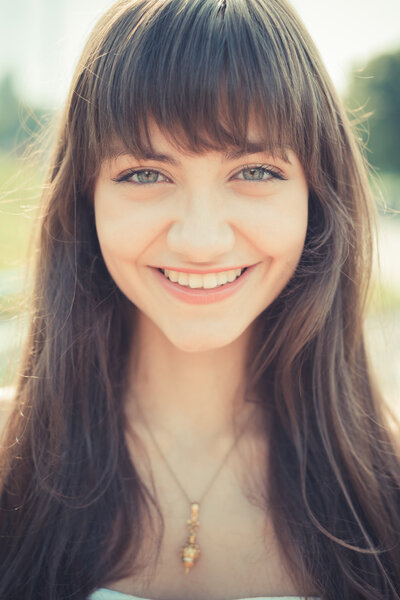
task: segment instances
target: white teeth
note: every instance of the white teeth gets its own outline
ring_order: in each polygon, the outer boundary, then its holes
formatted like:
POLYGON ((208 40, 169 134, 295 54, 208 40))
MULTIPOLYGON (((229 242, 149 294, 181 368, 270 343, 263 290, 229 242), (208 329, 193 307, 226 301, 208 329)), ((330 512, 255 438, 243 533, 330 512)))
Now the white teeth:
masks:
POLYGON ((211 274, 213 273, 205 275, 204 276, 200 275, 202 283, 201 287, 203 287, 206 289, 211 289, 217 286, 218 284, 217 274, 211 274))
POLYGON ((170 280, 174 282, 178 282, 179 274, 180 273, 169 270, 165 270, 164 273, 170 280))
POLYGON ((187 273, 179 273, 179 274, 175 272, 176 277, 177 276, 175 280, 176 281, 181 285, 186 285, 186 287, 189 283, 189 277, 187 273))
MULTIPOLYGON (((198 274, 188 274, 188 284, 190 288, 198 288, 205 287, 206 283, 206 276, 205 276, 198 274)), ((209 274, 208 279, 210 276, 209 274)), ((178 282, 179 284, 179 279, 178 282)))
POLYGON ((197 274, 184 273, 168 270, 163 271, 164 275, 172 281, 191 288, 198 288, 211 289, 227 283, 228 282, 233 282, 242 273, 243 269, 236 269, 219 273, 210 273, 205 275, 197 274))

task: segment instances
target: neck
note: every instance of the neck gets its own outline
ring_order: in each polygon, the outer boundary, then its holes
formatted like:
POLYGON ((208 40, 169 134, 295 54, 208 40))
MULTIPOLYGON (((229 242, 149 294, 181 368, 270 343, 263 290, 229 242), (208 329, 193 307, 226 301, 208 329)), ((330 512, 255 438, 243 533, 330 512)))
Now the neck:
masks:
POLYGON ((230 439, 235 436, 236 428, 246 421, 255 406, 246 400, 246 362, 251 331, 247 330, 231 344, 218 348, 201 352, 186 352, 173 345, 148 318, 139 319, 130 362, 129 392, 126 403, 128 420, 133 424, 140 418, 140 411, 136 410, 138 404, 153 432, 159 436, 171 437, 176 444, 193 449, 219 441, 230 439))

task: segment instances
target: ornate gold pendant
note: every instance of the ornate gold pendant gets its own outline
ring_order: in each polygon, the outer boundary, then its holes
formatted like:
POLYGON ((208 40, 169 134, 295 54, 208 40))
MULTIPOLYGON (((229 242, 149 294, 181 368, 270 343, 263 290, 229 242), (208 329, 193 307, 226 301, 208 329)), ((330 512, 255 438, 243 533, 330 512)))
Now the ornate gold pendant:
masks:
POLYGON ((182 547, 181 554, 181 558, 184 564, 186 574, 193 567, 200 554, 200 550, 199 546, 196 542, 196 532, 200 524, 198 521, 199 503, 196 502, 191 504, 191 516, 187 523, 189 534, 186 544, 182 547))

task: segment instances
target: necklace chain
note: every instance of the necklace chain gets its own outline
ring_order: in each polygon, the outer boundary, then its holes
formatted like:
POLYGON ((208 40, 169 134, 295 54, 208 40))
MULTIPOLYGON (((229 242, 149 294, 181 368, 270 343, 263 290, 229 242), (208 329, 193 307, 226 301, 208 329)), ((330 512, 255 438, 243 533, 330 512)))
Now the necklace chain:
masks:
POLYGON ((191 501, 186 491, 175 474, 168 461, 165 455, 162 451, 145 417, 137 397, 136 398, 136 404, 146 428, 158 452, 163 460, 171 475, 189 503, 191 511, 190 519, 185 523, 188 528, 188 538, 186 542, 182 547, 180 554, 181 559, 185 567, 185 573, 188 573, 197 561, 200 555, 200 548, 196 540, 197 530, 200 524, 198 520, 200 505, 206 495, 212 486, 227 460, 243 433, 256 409, 255 407, 236 436, 233 443, 220 464, 199 501, 191 501))
MULTIPOLYGON (((137 400, 137 405, 146 428, 154 444, 173 478, 184 495, 190 504, 193 502, 190 498, 175 474, 168 461, 165 455, 162 451, 156 439, 153 434, 140 406, 137 400)), ((251 417, 255 411, 255 408, 250 414, 250 415, 235 438, 233 443, 220 464, 206 489, 199 500, 197 502, 200 504, 212 486, 229 457, 234 448, 244 432, 249 422, 251 417)))

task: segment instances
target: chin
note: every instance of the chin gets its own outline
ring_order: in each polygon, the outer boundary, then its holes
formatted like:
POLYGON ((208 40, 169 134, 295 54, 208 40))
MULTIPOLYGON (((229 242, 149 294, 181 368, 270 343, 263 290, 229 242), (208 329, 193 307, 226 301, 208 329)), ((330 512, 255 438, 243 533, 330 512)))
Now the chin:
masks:
POLYGON ((183 331, 181 336, 171 335, 165 334, 169 341, 177 348, 182 351, 191 353, 211 351, 219 349, 229 345, 239 338, 243 332, 242 331, 232 332, 228 334, 227 330, 219 332, 215 330, 208 332, 203 327, 201 331, 194 331, 190 333, 187 331, 183 331))

